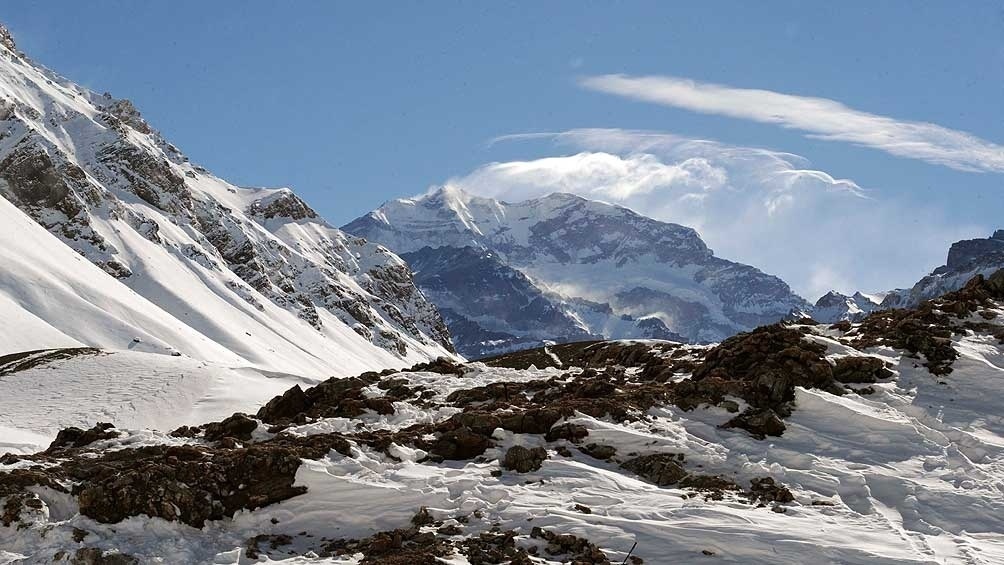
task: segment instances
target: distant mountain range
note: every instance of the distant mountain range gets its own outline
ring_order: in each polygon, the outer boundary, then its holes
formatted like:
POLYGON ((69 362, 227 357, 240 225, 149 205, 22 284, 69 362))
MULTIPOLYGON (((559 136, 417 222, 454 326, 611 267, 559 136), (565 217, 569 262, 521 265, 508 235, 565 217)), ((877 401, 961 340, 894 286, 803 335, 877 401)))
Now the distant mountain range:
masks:
POLYGON ((471 358, 547 342, 607 338, 654 338, 709 343, 812 308, 783 281, 753 267, 716 257, 693 229, 648 218, 625 208, 562 193, 516 203, 476 196, 447 186, 418 198, 394 200, 344 226, 343 230, 384 245, 410 262, 419 286, 442 311, 459 352, 471 358))
POLYGON ((950 247, 945 265, 938 267, 910 288, 893 290, 875 294, 865 294, 858 292, 851 296, 832 291, 820 298, 813 307, 812 318, 822 322, 835 322, 841 320, 858 321, 874 311, 892 308, 912 308, 924 301, 961 288, 968 280, 977 275, 987 276, 1004 267, 1004 230, 997 230, 990 237, 958 241, 950 247))

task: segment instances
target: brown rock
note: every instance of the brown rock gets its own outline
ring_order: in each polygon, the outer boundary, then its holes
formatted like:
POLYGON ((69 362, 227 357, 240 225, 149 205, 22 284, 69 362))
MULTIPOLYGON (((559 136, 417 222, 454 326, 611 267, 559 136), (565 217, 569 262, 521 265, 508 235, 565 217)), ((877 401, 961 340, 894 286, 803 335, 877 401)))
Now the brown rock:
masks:
POLYGON ((50 445, 45 453, 52 453, 63 449, 80 448, 88 445, 96 441, 114 438, 120 436, 119 432, 114 430, 114 425, 109 423, 98 423, 88 430, 84 430, 74 427, 70 427, 59 431, 55 439, 50 445))
POLYGON ((723 428, 731 428, 736 427, 747 430, 750 434, 759 439, 763 439, 767 436, 781 436, 786 428, 786 426, 777 414, 771 408, 759 409, 750 408, 722 425, 723 428))
POLYGON ((216 441, 226 438, 233 438, 237 440, 246 441, 252 439, 252 433, 258 428, 258 422, 241 413, 236 413, 220 422, 209 423, 204 426, 204 436, 207 441, 216 441))
POLYGON ((538 470, 547 458, 547 453, 545 449, 541 447, 535 447, 531 449, 520 446, 513 446, 508 449, 504 457, 502 465, 504 468, 521 473, 525 473, 538 470))
POLYGON ((620 466, 646 479, 659 486, 667 486, 676 484, 687 475, 676 454, 666 453, 662 453, 643 456, 623 462, 620 466))
POLYGON ((616 455, 617 449, 611 446, 591 443, 583 447, 578 448, 583 452, 597 459, 603 460, 607 460, 616 455))
POLYGON ((894 376, 893 372, 886 368, 883 360, 873 357, 842 357, 837 360, 833 369, 834 378, 841 383, 874 383, 881 379, 885 379, 894 376))

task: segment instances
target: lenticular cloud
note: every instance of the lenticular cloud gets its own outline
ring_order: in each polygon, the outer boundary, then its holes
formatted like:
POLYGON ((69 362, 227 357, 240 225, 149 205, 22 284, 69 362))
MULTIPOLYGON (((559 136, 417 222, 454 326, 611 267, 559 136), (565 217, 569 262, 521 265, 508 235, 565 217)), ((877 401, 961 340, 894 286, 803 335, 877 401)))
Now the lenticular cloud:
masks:
POLYGON ((807 132, 811 138, 846 142, 881 150, 900 157, 916 159, 961 170, 980 172, 1004 172, 1004 147, 964 132, 925 122, 899 120, 854 109, 832 99, 791 95, 767 90, 738 88, 669 76, 646 76, 638 77, 615 74, 585 77, 580 83, 586 88, 620 96, 707 114, 714 114, 772 124, 807 132))

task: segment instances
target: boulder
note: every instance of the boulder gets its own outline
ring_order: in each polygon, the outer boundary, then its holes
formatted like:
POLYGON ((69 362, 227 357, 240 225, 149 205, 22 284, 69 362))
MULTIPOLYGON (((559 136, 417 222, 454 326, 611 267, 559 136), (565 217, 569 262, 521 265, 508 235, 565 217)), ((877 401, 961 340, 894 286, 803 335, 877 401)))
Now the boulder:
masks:
POLYGON ((525 473, 538 470, 547 458, 547 453, 545 449, 541 447, 528 448, 521 446, 513 446, 507 450, 503 460, 502 465, 506 469, 520 473, 525 473))
POLYGON ((680 461, 682 457, 671 453, 662 453, 642 456, 624 462, 620 466, 646 479, 659 486, 666 486, 675 485, 687 475, 680 461))

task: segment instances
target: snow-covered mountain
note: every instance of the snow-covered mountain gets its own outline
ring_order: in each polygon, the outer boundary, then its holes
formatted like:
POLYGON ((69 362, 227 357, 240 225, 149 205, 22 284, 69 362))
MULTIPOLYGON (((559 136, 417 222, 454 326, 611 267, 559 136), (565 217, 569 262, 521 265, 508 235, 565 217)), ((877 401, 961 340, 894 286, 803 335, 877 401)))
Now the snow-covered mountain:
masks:
POLYGON ((880 309, 881 298, 874 295, 868 295, 856 291, 851 297, 833 290, 818 299, 812 310, 812 316, 816 321, 833 323, 842 320, 859 321, 868 314, 880 309))
POLYGON ((650 219, 628 209, 561 193, 515 204, 479 197, 448 186, 417 198, 394 200, 342 227, 346 231, 382 244, 412 261, 420 286, 444 312, 459 351, 471 356, 491 350, 514 349, 531 340, 573 341, 587 335, 621 338, 651 337, 709 343, 811 307, 781 280, 744 265, 716 257, 693 229, 650 219), (464 261, 456 277, 444 277, 438 273, 447 262, 464 261), (506 286, 506 299, 487 305, 495 287, 506 286), (534 327, 528 320, 534 310, 547 318, 543 327, 534 327), (487 296, 480 302, 470 300, 480 292, 487 296), (438 265, 431 273, 421 267, 427 264, 438 265), (523 289, 512 295, 514 285, 523 289))
POLYGON ((6 319, 19 322, 0 326, 0 355, 21 349, 73 345, 169 351, 218 362, 321 377, 392 366, 403 366, 449 353, 453 345, 441 317, 414 284, 406 263, 384 248, 331 227, 289 189, 238 188, 194 164, 148 125, 129 101, 93 93, 36 64, 17 51, 10 34, 0 28, 0 251, 5 261, 0 277, 0 307, 6 319), (28 225, 26 215, 49 233, 28 225))
POLYGON ((402 255, 414 271, 414 279, 428 298, 436 304, 461 352, 467 357, 478 358, 502 351, 538 347, 557 336, 570 341, 597 339, 603 337, 589 333, 559 300, 546 294, 521 272, 509 266, 496 254, 483 248, 468 247, 427 247, 402 255))
POLYGON ((1004 267, 1004 229, 995 231, 989 238, 963 240, 953 243, 949 250, 946 264, 937 268, 908 289, 899 289, 889 292, 881 303, 883 308, 893 308, 912 307, 923 301, 960 288, 975 275, 987 276, 1004 267))

